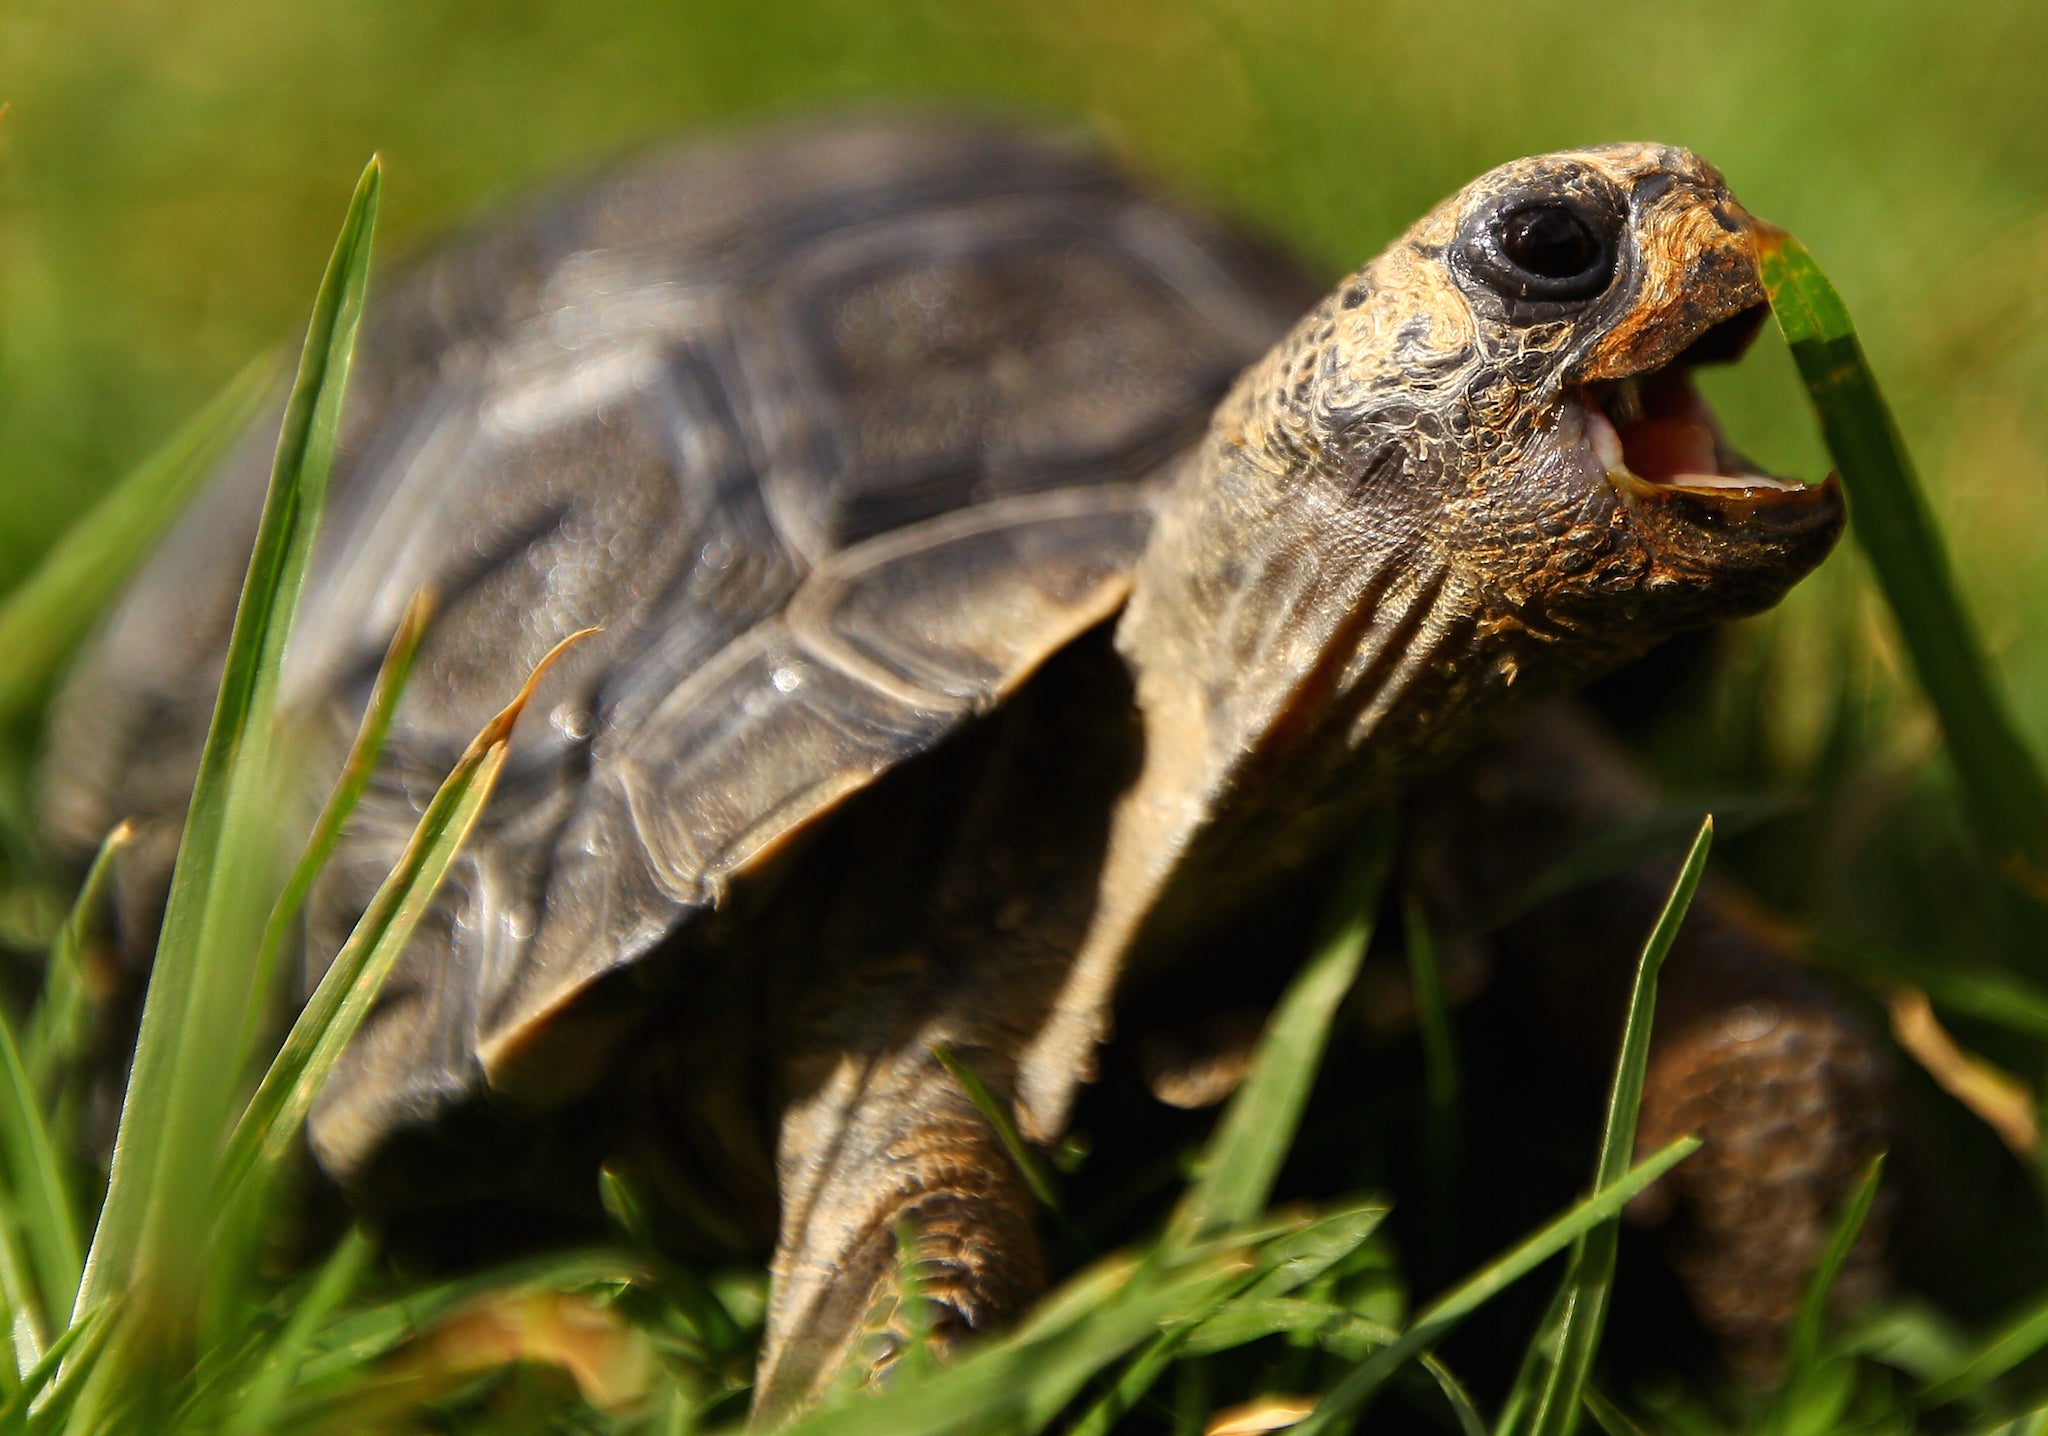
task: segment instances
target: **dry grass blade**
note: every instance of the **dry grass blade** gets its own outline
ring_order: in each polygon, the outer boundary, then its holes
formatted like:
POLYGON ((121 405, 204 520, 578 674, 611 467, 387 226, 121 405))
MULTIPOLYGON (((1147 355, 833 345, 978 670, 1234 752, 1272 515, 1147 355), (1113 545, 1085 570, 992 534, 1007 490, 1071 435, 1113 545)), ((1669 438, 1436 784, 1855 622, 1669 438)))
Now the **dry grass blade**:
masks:
POLYGON ((1268 1397, 1217 1412, 1204 1429, 1203 1436, 1261 1436, 1293 1427, 1306 1418, 1315 1408, 1315 1399, 1308 1397, 1268 1397))
POLYGON ((1759 240, 1761 270, 1776 318, 1817 409, 1826 440, 1852 499, 1853 529, 1870 562, 1941 725, 1970 810, 1984 838, 2002 863, 2036 893, 2048 895, 2048 782, 2012 719, 1976 632, 1961 602, 1935 523, 1843 303, 1810 254, 1792 236, 1773 229, 1759 240))
POLYGON ((1896 990, 1888 1001, 1891 1029, 1900 1046, 1920 1064, 1947 1093, 1985 1122, 2020 1159, 2031 1162, 2039 1147, 2039 1117, 2031 1088, 2016 1076, 1961 1048, 1939 1021, 1924 990, 1909 986, 1896 990))
POLYGON ((287 1162, 312 1101, 346 1045, 368 1013, 383 982, 427 910, 487 799, 507 755, 512 731, 541 678, 560 654, 595 630, 584 630, 564 639, 542 659, 515 698, 480 730, 430 801, 397 865, 381 884, 362 917, 307 1002, 240 1119, 220 1163, 219 1192, 228 1197, 259 1166, 276 1168, 287 1162))
POLYGON ((74 1065, 85 1041, 91 1001, 84 954, 97 929, 117 862, 134 841, 136 829, 125 819, 108 832, 95 855, 68 914, 51 945, 41 992, 24 1037, 23 1060, 36 1093, 46 1100, 59 1075, 74 1065))

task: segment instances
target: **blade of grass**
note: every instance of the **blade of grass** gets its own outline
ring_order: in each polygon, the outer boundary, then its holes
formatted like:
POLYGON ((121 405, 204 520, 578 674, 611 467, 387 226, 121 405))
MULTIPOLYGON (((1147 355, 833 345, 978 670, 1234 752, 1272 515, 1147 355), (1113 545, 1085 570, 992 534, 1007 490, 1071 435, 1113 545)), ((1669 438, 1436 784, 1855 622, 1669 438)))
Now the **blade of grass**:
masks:
POLYGON ((1840 297, 1802 244, 1783 231, 1769 230, 1759 237, 1760 267, 1773 310, 1821 420, 1824 436, 1853 502, 1853 528, 1874 572, 1923 686, 1940 720, 1968 808, 1983 839, 2002 865, 2038 895, 2048 895, 2048 783, 2013 719, 1955 586, 1946 553, 1900 437, 1840 297))
POLYGON ((223 1436, 259 1436, 270 1429, 297 1376, 314 1335, 356 1287, 368 1263, 373 1247, 359 1229, 351 1229, 313 1278, 275 1339, 266 1343, 256 1370, 239 1397, 231 1402, 227 1422, 220 1428, 223 1436))
MULTIPOLYGON (((1553 1310, 1557 1323, 1534 1340, 1507 1406, 1518 1413, 1527 1401, 1528 1422, 1503 1423, 1503 1430, 1525 1430, 1536 1436, 1570 1436, 1580 1418, 1583 1396, 1602 1333, 1618 1255, 1618 1218, 1593 1228, 1575 1243, 1553 1310)), ((1634 1147, 1652 1033, 1658 977, 1697 889, 1712 842, 1714 827, 1711 815, 1703 821, 1640 956, 1627 1011, 1594 1178, 1595 1192, 1623 1178, 1634 1147)))
POLYGON ((336 845, 348 819, 372 777, 433 609, 432 595, 424 588, 412 597, 388 645, 357 732, 336 783, 315 824, 299 860, 273 906, 262 936, 252 978, 253 996, 238 1051, 254 1050, 257 1026, 267 1010, 281 951, 305 900, 336 845))
POLYGON ((1347 1427, 1385 1383, 1409 1361, 1443 1340, 1465 1317, 1595 1227, 1617 1215, 1628 1200, 1653 1183, 1699 1147, 1697 1138, 1681 1138, 1633 1166, 1622 1180, 1588 1196, 1420 1312, 1398 1341, 1370 1356, 1323 1396, 1315 1411, 1296 1430, 1297 1436, 1318 1436, 1347 1427))
POLYGON ((0 723, 33 705, 58 665, 232 440, 247 425, 270 382, 271 363, 262 360, 247 367, 150 457, 133 470, 58 541, 29 578, 0 601, 0 651, 7 659, 0 671, 0 723))
POLYGON ((1418 1357, 1418 1363, 1436 1382, 1458 1423, 1460 1436, 1486 1436, 1487 1428, 1473 1400, 1461 1381, 1433 1354, 1425 1352, 1418 1357))
POLYGON ((40 1298, 30 1260, 24 1248, 24 1236, 16 1213, 0 1205, 0 1322, 4 1322, 6 1337, 14 1358, 12 1362, 0 1361, 0 1394, 11 1393, 23 1373, 37 1365, 46 1334, 37 1318, 40 1298))
POLYGON ((640 1282, 644 1266, 637 1256, 612 1251, 584 1249, 549 1253, 499 1264, 483 1271, 406 1290, 396 1296, 348 1311, 323 1325, 310 1339, 300 1370, 300 1386, 345 1384, 354 1375, 378 1363, 426 1329, 469 1306, 524 1288, 564 1291, 608 1283, 640 1282))
POLYGON ((1606 1436, 1648 1436, 1644 1429, 1590 1383, 1584 1393, 1583 1400, 1586 1409, 1606 1436))
POLYGON ((1399 1341, 1401 1332, 1335 1303, 1298 1298, 1243 1298, 1228 1303, 1181 1342, 1178 1354, 1187 1358, 1211 1355, 1275 1335, 1296 1334, 1311 1336, 1325 1349, 1355 1361, 1371 1348, 1399 1341))
POLYGON ((97 1366, 112 1329, 111 1306, 101 1306, 81 1320, 75 1321, 54 1339, 36 1367, 25 1375, 20 1386, 0 1409, 0 1430, 13 1423, 28 1431, 31 1412, 35 1418, 34 1430, 56 1431, 97 1366))
MULTIPOLYGON (((648 1283, 691 1330, 706 1350, 723 1356, 737 1351, 744 1335, 699 1269, 689 1263, 662 1261, 655 1265, 648 1283)), ((660 1250, 660 1235, 632 1183, 609 1164, 599 1171, 600 1197, 606 1213, 641 1252, 660 1250)))
POLYGON ((1411 891, 1404 900, 1403 922, 1411 987, 1424 1058, 1424 1093, 1421 1184, 1424 1207, 1421 1215, 1417 1255, 1430 1283, 1449 1276, 1459 1198, 1458 1168, 1463 1126, 1459 1103, 1459 1067, 1434 934, 1422 901, 1411 891))
MULTIPOLYGON (((1171 1217, 1161 1254, 1169 1259, 1179 1243, 1197 1240, 1251 1220, 1263 1207, 1299 1124, 1338 1005, 1353 984, 1369 942, 1391 860, 1392 825, 1381 820, 1356 843, 1333 894, 1311 957, 1292 981, 1268 1021, 1249 1076, 1233 1098, 1204 1153, 1197 1178, 1171 1217)), ((1080 1421, 1072 1436, 1101 1436, 1137 1403, 1173 1362, 1178 1344, 1209 1315, 1182 1318, 1148 1345, 1080 1421)))
POLYGON ((0 1158, 4 1158, 9 1215, 17 1221, 41 1300, 15 1313, 17 1319, 27 1316, 38 1357, 51 1332, 63 1330, 75 1298, 83 1261, 73 1199, 62 1162, 49 1135, 35 1091, 14 1036, 12 1023, 0 1014, 0 1158))
POLYGON ((1924 990, 1937 1008, 1975 1018, 2038 1040, 2048 1040, 2048 989, 2018 974, 1948 958, 1920 956, 1904 950, 1888 949, 1861 938, 1852 944, 1816 934, 1804 941, 1803 952, 1817 966, 1830 973, 1863 983, 1881 998, 1888 996, 1900 979, 1924 990))
MULTIPOLYGON (((284 646, 295 611, 331 463, 339 414, 364 300, 381 173, 373 159, 357 186, 316 301, 282 427, 272 477, 226 655, 223 677, 180 846, 117 1137, 106 1199, 79 1292, 80 1314, 122 1290, 128 1315, 160 1330, 141 1339, 177 1343, 196 1313, 205 1267, 194 1234, 206 1229, 213 1166, 241 1056, 221 1050, 241 1030, 248 971, 261 921, 256 894, 266 890, 270 728, 284 646)), ((101 1374, 128 1364, 101 1362, 101 1374)))
POLYGON ((828 1408, 788 1428, 791 1436, 931 1436, 1002 1431, 1036 1432, 1057 1416, 1088 1378, 1184 1313, 1211 1310, 1243 1277, 1247 1256, 1239 1249, 1206 1250, 1171 1268, 1142 1263, 1090 1273, 1008 1339, 975 1352, 924 1381, 828 1408))
POLYGON ((1826 1428, 1795 1418, 1796 1407, 1814 1390, 1822 1363, 1822 1343, 1829 1299, 1874 1203, 1884 1164, 1884 1152, 1871 1156, 1845 1202, 1828 1246, 1807 1283, 1787 1341, 1786 1375, 1763 1427, 1766 1432, 1826 1428))
POLYGON ((935 1043, 928 1050, 960 1085, 994 1131, 1036 1198, 1057 1217, 1062 1211, 1058 1191, 1052 1176, 1022 1136, 1010 1112, 980 1076, 947 1047, 935 1043))
POLYGON ((18 1385, 4 1403, 0 1403, 0 1431, 27 1431, 29 1411, 62 1372, 76 1369, 85 1358, 73 1360, 105 1326, 105 1321, 96 1319, 69 1325, 52 1341, 35 1366, 23 1374, 18 1385))
POLYGON ((2048 1436, 2048 1406, 2033 1408, 2012 1419, 1996 1419, 1966 1429, 1974 1436, 2048 1436))
POLYGON ((1177 1208, 1168 1229, 1185 1241, 1251 1220, 1263 1207, 1293 1140, 1320 1063, 1335 1012, 1354 982, 1369 943, 1391 861, 1393 835, 1391 822, 1381 820, 1356 842, 1332 897, 1315 949, 1276 1007, 1263 1033, 1251 1074, 1233 1098, 1206 1149, 1197 1178, 1177 1208))
POLYGON ((59 1073, 74 1063, 84 1041, 91 1007, 83 955, 97 925, 117 863, 134 838, 135 828, 125 819, 109 831, 94 857, 70 911, 51 944, 42 989, 23 1041, 23 1060, 35 1093, 46 1102, 59 1073))
POLYGON ((1933 1407, 1957 1401, 1974 1393, 2048 1347, 2048 1299, 2040 1300, 2017 1315, 1975 1349, 1948 1375, 1923 1387, 1917 1399, 1922 1406, 1933 1407))
POLYGON ((514 726, 548 668, 568 647, 597 630, 583 630, 564 639, 540 661, 517 696, 479 731, 428 804, 398 863, 385 879, 302 1010, 235 1127, 218 1165, 218 1194, 231 1203, 242 1183, 259 1170, 286 1167, 314 1097, 372 1006, 384 980, 413 935, 484 806, 507 755, 514 726))
MULTIPOLYGON (((1139 1402, 1175 1360, 1184 1354, 1185 1344, 1199 1333, 1244 1330, 1243 1322, 1232 1323, 1230 1314, 1243 1304, 1265 1313, 1273 1302, 1317 1278, 1351 1254, 1377 1231, 1389 1210, 1384 1203, 1369 1202, 1314 1223, 1278 1243, 1271 1269, 1248 1279, 1239 1291, 1228 1293, 1213 1311, 1184 1314, 1142 1350, 1069 1431, 1069 1436, 1103 1436, 1139 1402)), ((1243 1341, 1258 1339, 1274 1331, 1250 1330, 1243 1341)))

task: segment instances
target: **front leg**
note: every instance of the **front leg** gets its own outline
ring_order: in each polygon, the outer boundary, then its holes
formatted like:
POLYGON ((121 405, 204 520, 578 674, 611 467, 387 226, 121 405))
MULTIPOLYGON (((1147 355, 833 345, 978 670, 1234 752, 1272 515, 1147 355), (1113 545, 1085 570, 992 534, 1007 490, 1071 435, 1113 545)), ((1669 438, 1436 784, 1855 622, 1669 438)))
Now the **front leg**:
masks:
POLYGON ((885 1372, 912 1333, 922 1330, 942 1353, 963 1337, 1008 1320, 1042 1288, 1043 1268, 1032 1194, 994 1131, 921 1040, 892 1052, 834 1059, 781 1118, 778 1164, 782 1212, 764 1350, 759 1367, 754 1409, 755 1424, 769 1427, 797 1414, 840 1385, 869 1385, 885 1372), (923 1311, 902 1310, 902 1292, 914 1283, 923 1311), (907 1254, 899 1249, 899 1233, 914 1245, 907 1254), (912 1284, 902 1278, 907 1255, 912 1284))

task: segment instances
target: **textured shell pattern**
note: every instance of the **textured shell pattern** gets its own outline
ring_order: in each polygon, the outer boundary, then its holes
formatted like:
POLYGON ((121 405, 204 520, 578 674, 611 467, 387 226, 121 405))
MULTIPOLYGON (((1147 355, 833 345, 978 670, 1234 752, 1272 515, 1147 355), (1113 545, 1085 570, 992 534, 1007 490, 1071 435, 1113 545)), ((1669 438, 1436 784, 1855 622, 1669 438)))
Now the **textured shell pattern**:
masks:
MULTIPOLYGON (((874 124, 697 145, 621 166, 414 263, 373 306, 349 402, 341 458, 286 679, 286 704, 332 772, 403 606, 424 586, 438 602, 382 768, 311 906, 310 976, 338 946, 456 752, 550 646, 577 628, 602 627, 549 674, 516 735, 514 762, 479 831, 316 1112, 312 1139, 325 1164, 346 1176, 395 1131, 429 1124, 503 1071, 535 1026, 575 1021, 580 995, 657 947, 806 825, 1013 690, 1050 653, 1118 609, 1151 520, 1152 499, 1239 370, 1262 353, 1315 296, 1287 266, 1199 218, 1164 205, 1083 152, 1005 130, 874 124)), ((44 793, 46 825, 77 853, 126 815, 144 831, 123 908, 142 952, 169 866, 238 581, 275 428, 256 430, 133 588, 67 688, 44 793)), ((550 1070, 541 1086, 574 1087, 578 1073, 550 1070)))

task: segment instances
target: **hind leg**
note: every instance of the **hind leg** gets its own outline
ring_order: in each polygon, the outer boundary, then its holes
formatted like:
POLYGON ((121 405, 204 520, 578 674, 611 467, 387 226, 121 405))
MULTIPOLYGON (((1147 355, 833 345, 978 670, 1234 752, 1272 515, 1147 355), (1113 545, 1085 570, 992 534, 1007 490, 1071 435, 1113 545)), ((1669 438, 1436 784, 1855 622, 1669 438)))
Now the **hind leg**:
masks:
POLYGON ((755 1421, 769 1426, 798 1413, 838 1386, 870 1384, 884 1375, 907 1343, 921 1334, 942 1353, 964 1337, 1007 1320, 1038 1292, 1044 1277, 1032 1195, 998 1138, 952 1077, 921 1044, 867 1058, 842 1057, 783 1115, 778 1154, 782 1212, 765 1346, 757 1379, 755 1421), (904 1306, 912 1290, 920 1309, 904 1306))
MULTIPOLYGON (((1848 1004, 1792 961, 1785 936, 1735 891, 1711 881, 1702 887, 1663 970, 1638 1140, 1649 1148, 1691 1131, 1704 1147, 1631 1208, 1637 1219, 1668 1220, 1672 1262, 1701 1318, 1737 1369, 1763 1383, 1773 1379, 1801 1292, 1863 1163, 1890 1135, 1887 1064, 1879 1040, 1848 1004)), ((1580 708, 1553 705, 1417 803, 1414 862, 1442 929, 1487 928, 1472 944, 1527 998, 1527 1011, 1565 1070, 1604 1082, 1619 1031, 1635 962, 1679 863, 1675 852, 1583 883, 1500 920, 1572 848, 1651 810, 1649 790, 1611 738, 1580 708)), ((1881 1284, 1884 1211, 1879 1209, 1836 1290, 1839 1302, 1851 1307, 1881 1284)))

